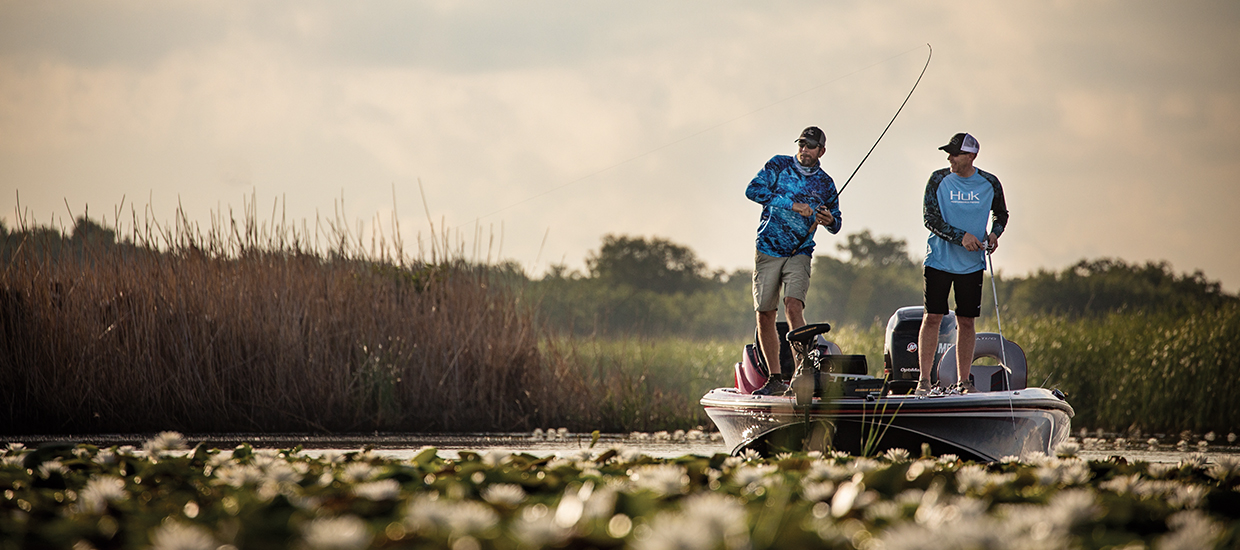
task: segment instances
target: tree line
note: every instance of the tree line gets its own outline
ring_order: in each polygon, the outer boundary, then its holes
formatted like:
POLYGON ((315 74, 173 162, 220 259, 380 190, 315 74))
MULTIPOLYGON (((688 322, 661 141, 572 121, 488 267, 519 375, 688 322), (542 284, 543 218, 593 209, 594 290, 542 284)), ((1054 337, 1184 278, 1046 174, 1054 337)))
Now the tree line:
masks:
MULTIPOLYGON (((583 273, 556 265, 541 279, 528 281, 544 318, 555 328, 577 334, 672 334, 694 337, 739 337, 753 333, 751 270, 742 269, 731 272, 709 269, 689 248, 659 237, 606 235, 598 251, 592 251, 586 259, 587 270, 583 273)), ((1240 297, 1223 291, 1220 282, 1208 280, 1203 273, 1179 274, 1166 262, 1129 263, 1119 258, 1084 259, 1059 271, 1043 269, 1023 277, 1000 277, 998 292, 1002 311, 1013 316, 1047 314, 1077 319, 1122 312, 1186 315, 1240 304, 1240 297)), ((865 231, 847 235, 832 254, 820 250, 815 257, 806 308, 807 320, 868 327, 885 322, 899 307, 922 304, 922 265, 910 255, 906 241, 865 231)), ((995 308, 989 276, 984 291, 984 312, 995 308)))
MULTIPOLYGON (((515 261, 488 266, 493 279, 521 288, 540 319, 557 332, 579 335, 669 335, 704 338, 736 338, 753 334, 751 269, 728 271, 710 268, 688 247, 660 237, 604 235, 600 247, 587 253, 584 273, 554 264, 542 277, 532 277, 515 261)), ((1219 282, 1209 280, 1202 272, 1176 273, 1168 262, 1131 263, 1115 258, 1083 259, 1061 270, 1042 269, 1026 276, 1000 277, 998 293, 1004 315, 1047 314, 1077 319, 1122 312, 1188 315, 1240 304, 1240 296, 1224 292, 1219 282)), ((910 255, 907 241, 865 230, 847 235, 831 252, 819 249, 813 261, 813 274, 806 306, 807 320, 867 328, 885 322, 898 307, 922 304, 921 260, 910 255)), ((132 248, 132 243, 118 241, 115 232, 87 218, 78 218, 68 236, 46 226, 13 231, 0 224, 0 261, 10 256, 19 247, 34 248, 46 254, 80 254, 88 244, 132 248)), ((986 276, 983 311, 994 311, 990 277, 986 276)))

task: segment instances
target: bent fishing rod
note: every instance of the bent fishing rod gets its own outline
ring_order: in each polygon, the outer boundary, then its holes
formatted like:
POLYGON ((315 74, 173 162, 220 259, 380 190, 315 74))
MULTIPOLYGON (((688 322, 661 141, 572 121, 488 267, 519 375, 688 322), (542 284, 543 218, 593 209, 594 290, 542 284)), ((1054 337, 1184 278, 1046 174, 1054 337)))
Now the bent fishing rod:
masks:
MULTIPOLYGON (((917 79, 904 100, 882 132, 866 154, 847 179, 845 183, 837 192, 837 199, 842 193, 865 162, 876 148, 901 112, 915 91, 928 67, 933 54, 933 50, 931 45, 927 42, 927 46, 929 50, 927 59, 917 79)), ((799 250, 807 241, 811 239, 816 232, 816 225, 810 229, 808 234, 794 250, 799 250)))

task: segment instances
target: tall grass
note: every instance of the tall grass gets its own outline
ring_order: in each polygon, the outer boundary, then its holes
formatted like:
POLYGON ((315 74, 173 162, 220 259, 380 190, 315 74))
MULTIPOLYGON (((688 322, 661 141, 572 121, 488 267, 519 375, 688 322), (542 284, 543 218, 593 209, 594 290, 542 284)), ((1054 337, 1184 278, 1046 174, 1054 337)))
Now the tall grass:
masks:
POLYGON ((151 224, 133 230, 124 243, 76 237, 57 245, 34 242, 34 230, 7 235, 0 270, 0 423, 6 433, 155 430, 216 431, 502 430, 523 429, 564 417, 561 396, 582 390, 581 377, 563 363, 539 352, 540 334, 529 307, 510 286, 493 283, 493 272, 460 260, 444 259, 447 242, 436 244, 439 263, 368 256, 362 241, 341 230, 328 236, 331 250, 313 252, 303 232, 259 225, 251 215, 203 234, 184 224, 169 232, 151 224))
POLYGON ((1043 315, 1004 320, 1005 337, 1022 344, 1029 361, 1029 381, 1032 386, 1044 382, 1063 389, 1077 413, 1074 425, 1118 431, 1174 433, 1183 430, 1197 431, 1226 430, 1240 426, 1240 307, 1225 307, 1187 316, 1114 313, 1098 318, 1077 318, 1043 315))
MULTIPOLYGON (((180 219, 172 229, 136 222, 119 242, 114 230, 78 223, 72 238, 22 223, 17 232, 0 231, 0 434, 178 430, 192 432, 239 431, 505 431, 549 427, 620 432, 710 426, 697 400, 712 387, 732 385, 732 368, 749 338, 697 339, 691 327, 670 327, 658 337, 565 336, 548 328, 546 306, 573 301, 570 295, 544 303, 509 266, 486 265, 476 245, 473 261, 465 261, 464 246, 432 234, 428 257, 406 258, 398 240, 372 236, 369 243, 334 220, 323 230, 259 221, 252 207, 239 219, 215 220, 206 232, 180 219)), ((1023 346, 1029 359, 1029 384, 1062 387, 1076 410, 1075 426, 1147 432, 1230 430, 1240 423, 1240 307, 1223 307, 1188 317, 1126 313, 1082 319, 1054 316, 1004 317, 1005 335, 1023 346)), ((827 335, 847 353, 867 355, 871 374, 882 373, 883 324, 862 327, 842 323, 827 335)), ((685 296, 681 311, 732 311, 733 307, 702 305, 685 296)), ((700 315, 685 314, 685 324, 697 323, 700 315)), ((978 330, 995 330, 983 316, 978 330)), ((739 330, 752 334, 748 316, 739 330)))

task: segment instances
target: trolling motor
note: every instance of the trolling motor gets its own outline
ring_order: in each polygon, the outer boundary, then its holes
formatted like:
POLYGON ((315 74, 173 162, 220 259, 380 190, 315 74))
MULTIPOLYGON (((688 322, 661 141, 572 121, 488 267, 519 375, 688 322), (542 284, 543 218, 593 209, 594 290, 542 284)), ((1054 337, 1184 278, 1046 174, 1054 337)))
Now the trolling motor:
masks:
POLYGON ((790 386, 794 393, 796 406, 811 405, 813 397, 838 397, 843 396, 862 397, 882 390, 882 380, 861 380, 868 372, 868 364, 865 355, 842 354, 837 346, 820 337, 832 329, 826 322, 805 325, 787 333, 787 338, 796 366, 790 386))
POLYGON ((821 394, 823 387, 829 382, 823 379, 822 372, 824 352, 817 344, 818 336, 832 330, 828 323, 816 323, 805 325, 787 333, 787 339, 793 351, 793 356, 797 363, 795 372, 790 385, 793 391, 797 406, 805 406, 810 404, 814 395, 821 394))

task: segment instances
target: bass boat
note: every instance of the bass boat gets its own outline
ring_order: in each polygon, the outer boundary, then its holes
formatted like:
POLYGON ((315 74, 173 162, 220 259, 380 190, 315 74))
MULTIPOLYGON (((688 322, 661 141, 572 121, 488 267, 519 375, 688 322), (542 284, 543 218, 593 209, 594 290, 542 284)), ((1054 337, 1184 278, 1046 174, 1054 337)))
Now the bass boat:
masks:
MULTIPOLYGON (((759 344, 746 344, 741 361, 734 365, 735 387, 713 389, 700 402, 719 430, 732 455, 751 449, 766 456, 793 451, 841 451, 860 456, 877 454, 899 447, 913 454, 928 452, 934 455, 954 454, 963 459, 992 462, 1008 456, 1019 457, 1034 453, 1051 454, 1068 436, 1074 411, 1059 390, 1027 386, 1026 357, 1020 346, 994 333, 977 333, 974 360, 990 357, 996 365, 974 364, 969 375, 978 391, 964 394, 936 390, 928 396, 916 396, 914 390, 918 377, 917 338, 922 316, 922 307, 903 307, 893 314, 886 327, 883 376, 869 375, 865 355, 844 355, 837 345, 823 337, 831 329, 827 323, 810 324, 789 332, 781 322, 781 369, 795 373, 786 396, 759 396, 751 393, 764 385, 768 373, 759 344)), ((943 317, 931 380, 946 388, 956 383, 955 339, 957 326, 953 312, 943 317)))

